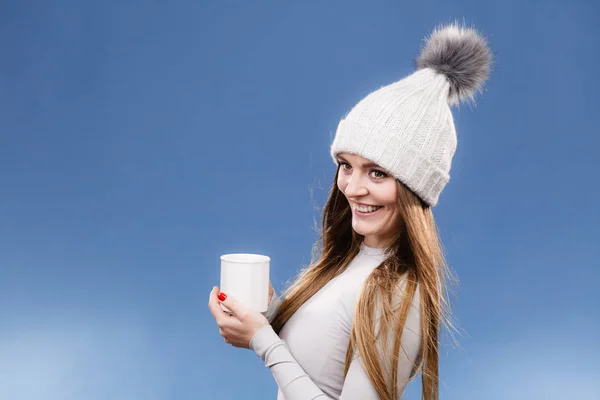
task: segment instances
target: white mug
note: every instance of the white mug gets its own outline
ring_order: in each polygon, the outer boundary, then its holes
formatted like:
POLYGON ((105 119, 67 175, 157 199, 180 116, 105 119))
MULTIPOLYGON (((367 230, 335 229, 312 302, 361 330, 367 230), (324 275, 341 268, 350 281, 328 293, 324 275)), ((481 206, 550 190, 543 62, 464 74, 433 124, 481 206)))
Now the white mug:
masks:
MULTIPOLYGON (((226 254, 221 256, 221 274, 220 291, 235 298, 249 308, 259 312, 265 312, 268 308, 270 257, 257 254, 251 254, 239 253, 237 254, 226 254)), ((231 311, 221 304, 223 310, 231 313, 231 311)))

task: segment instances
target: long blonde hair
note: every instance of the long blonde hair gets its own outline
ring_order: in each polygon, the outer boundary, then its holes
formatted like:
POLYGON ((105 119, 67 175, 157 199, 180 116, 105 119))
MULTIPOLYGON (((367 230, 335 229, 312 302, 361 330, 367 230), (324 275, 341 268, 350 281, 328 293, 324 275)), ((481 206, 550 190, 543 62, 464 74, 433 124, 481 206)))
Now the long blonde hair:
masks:
MULTIPOLYGON (((444 259, 431 209, 401 183, 397 180, 400 217, 397 233, 392 246, 386 249, 386 258, 366 279, 357 302, 345 363, 344 378, 347 373, 356 347, 363 360, 367 374, 380 398, 384 400, 396 400, 399 394, 396 383, 398 373, 397 356, 400 350, 402 332, 418 283, 420 296, 421 324, 421 351, 418 364, 414 369, 422 374, 422 399, 427 400, 437 400, 439 391, 438 366, 439 351, 438 342, 441 324, 448 322, 449 308, 445 290, 449 272, 444 259), (391 381, 385 379, 374 338, 374 310, 379 305, 383 311, 379 332, 387 332, 393 327, 395 340, 391 359, 382 360, 391 368, 391 381), (405 282, 399 308, 394 311, 392 301, 401 281, 405 282)), ((353 258, 358 254, 362 237, 353 230, 351 224, 351 211, 348 201, 336 185, 339 168, 323 211, 321 235, 313 249, 313 260, 308 267, 302 270, 296 279, 282 294, 283 300, 271 324, 278 334, 286 322, 301 306, 333 278, 343 272, 353 258)))

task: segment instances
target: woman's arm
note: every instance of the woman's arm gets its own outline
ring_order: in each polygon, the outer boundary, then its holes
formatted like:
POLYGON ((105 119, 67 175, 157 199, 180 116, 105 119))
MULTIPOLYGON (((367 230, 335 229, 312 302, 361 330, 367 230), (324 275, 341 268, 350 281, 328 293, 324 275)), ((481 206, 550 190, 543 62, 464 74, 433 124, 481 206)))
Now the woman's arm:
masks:
POLYGON ((332 399, 323 393, 305 372, 293 357, 289 351, 284 341, 276 334, 271 325, 267 325, 257 331, 250 342, 250 347, 265 363, 266 367, 270 368, 275 379, 286 400, 311 400, 316 399, 323 400, 332 399))

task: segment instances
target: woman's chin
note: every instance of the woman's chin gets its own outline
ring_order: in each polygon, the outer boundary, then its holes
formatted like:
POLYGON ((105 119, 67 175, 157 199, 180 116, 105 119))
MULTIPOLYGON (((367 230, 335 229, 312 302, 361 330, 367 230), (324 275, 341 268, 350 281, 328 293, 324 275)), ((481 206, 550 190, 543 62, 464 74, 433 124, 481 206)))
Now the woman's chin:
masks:
POLYGON ((368 226, 365 226, 365 224, 359 223, 353 223, 353 228, 356 233, 364 237, 373 235, 377 233, 377 230, 372 227, 368 226))

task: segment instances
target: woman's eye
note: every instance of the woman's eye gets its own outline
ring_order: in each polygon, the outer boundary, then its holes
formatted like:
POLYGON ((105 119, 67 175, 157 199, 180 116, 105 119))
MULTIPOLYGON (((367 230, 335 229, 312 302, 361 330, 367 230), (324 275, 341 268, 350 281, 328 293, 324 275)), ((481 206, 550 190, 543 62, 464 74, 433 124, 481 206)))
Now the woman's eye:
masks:
POLYGON ((340 162, 340 165, 342 169, 346 170, 350 169, 350 165, 349 164, 344 162, 340 162))
POLYGON ((378 170, 375 170, 371 171, 373 177, 377 179, 385 178, 388 175, 383 172, 378 170))

